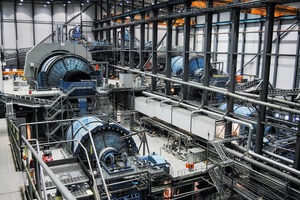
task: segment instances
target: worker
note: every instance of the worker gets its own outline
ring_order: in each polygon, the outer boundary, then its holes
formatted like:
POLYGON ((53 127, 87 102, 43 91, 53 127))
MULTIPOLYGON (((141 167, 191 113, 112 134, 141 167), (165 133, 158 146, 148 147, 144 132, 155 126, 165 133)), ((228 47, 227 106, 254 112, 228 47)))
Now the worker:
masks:
POLYGON ((80 34, 81 32, 80 25, 78 24, 76 24, 76 26, 74 30, 75 35, 76 34, 80 34))

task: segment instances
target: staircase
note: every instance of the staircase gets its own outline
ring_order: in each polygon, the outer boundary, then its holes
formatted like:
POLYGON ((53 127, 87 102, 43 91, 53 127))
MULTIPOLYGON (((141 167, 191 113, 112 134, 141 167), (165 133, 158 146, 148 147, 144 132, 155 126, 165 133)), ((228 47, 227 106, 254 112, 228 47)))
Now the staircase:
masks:
POLYGON ((228 159, 228 154, 225 148, 223 143, 214 141, 214 142, 211 143, 215 149, 221 160, 224 161, 228 160, 229 158, 228 159))
POLYGON ((223 185, 221 182, 221 177, 222 173, 220 168, 219 170, 220 167, 215 167, 207 172, 209 173, 211 179, 215 186, 218 192, 218 193, 223 194, 224 194, 224 190, 223 185))
POLYGON ((67 97, 67 95, 65 94, 61 94, 58 98, 49 105, 47 106, 46 107, 45 119, 48 120, 54 120, 56 116, 64 112, 63 106, 62 108, 63 103, 67 97))

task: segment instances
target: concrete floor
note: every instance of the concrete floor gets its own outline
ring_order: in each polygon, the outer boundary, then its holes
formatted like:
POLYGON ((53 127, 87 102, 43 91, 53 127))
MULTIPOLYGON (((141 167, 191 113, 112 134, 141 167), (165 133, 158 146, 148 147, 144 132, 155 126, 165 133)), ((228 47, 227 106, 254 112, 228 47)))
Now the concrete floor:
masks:
MULTIPOLYGON (((187 161, 184 161, 179 159, 171 153, 168 152, 163 149, 164 144, 167 144, 168 141, 166 137, 157 137, 159 136, 152 137, 147 134, 146 135, 150 152, 150 154, 154 152, 155 152, 155 154, 161 155, 166 161, 170 163, 170 175, 175 178, 176 177, 183 176, 191 174, 198 172, 202 172, 206 170, 206 163, 203 162, 195 163, 195 167, 193 171, 188 171, 190 170, 186 168, 186 165, 187 161)), ((134 141, 135 140, 137 147, 139 147, 141 142, 141 141, 138 136, 133 136, 134 141)), ((140 154, 144 153, 143 152, 141 147, 141 149, 140 154)), ((146 149, 146 154, 148 153, 146 149)), ((181 151, 184 152, 184 150, 181 151)), ((210 165, 207 166, 210 167, 210 165)))
POLYGON ((6 127, 6 120, 4 119, 0 119, 0 176, 2 180, 1 182, 0 180, 0 199, 3 200, 17 200, 22 199, 22 194, 20 189, 24 186, 22 175, 22 172, 16 172, 14 163, 13 161, 11 149, 6 127))
MULTIPOLYGON (((7 79, 9 80, 4 80, 3 83, 3 88, 5 93, 17 94, 24 95, 29 93, 29 86, 24 86, 18 87, 18 90, 14 90, 13 83, 14 79, 12 78, 7 79)), ((21 81, 21 78, 17 77, 16 80, 17 81, 21 81)))

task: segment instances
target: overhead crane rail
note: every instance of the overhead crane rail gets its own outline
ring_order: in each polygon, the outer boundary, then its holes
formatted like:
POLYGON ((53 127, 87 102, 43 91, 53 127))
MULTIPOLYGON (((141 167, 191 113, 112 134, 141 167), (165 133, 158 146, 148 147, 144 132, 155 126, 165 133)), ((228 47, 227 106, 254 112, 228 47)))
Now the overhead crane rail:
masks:
POLYGON ((118 24, 112 23, 113 25, 108 26, 104 26, 94 29, 94 31, 106 30, 107 29, 124 27, 132 25, 136 25, 146 23, 151 23, 154 21, 164 21, 167 19, 174 18, 181 19, 187 16, 197 16, 202 15, 208 13, 217 13, 229 11, 234 8, 240 9, 244 12, 252 14, 258 14, 264 16, 266 15, 265 7, 266 3, 272 3, 277 4, 275 11, 275 17, 289 15, 297 16, 300 10, 291 6, 285 6, 279 5, 296 1, 292 0, 285 0, 287 1, 279 0, 274 0, 256 1, 244 0, 238 3, 235 3, 231 0, 223 0, 214 2, 214 6, 210 8, 206 8, 206 1, 192 1, 192 7, 200 9, 193 9, 178 13, 176 12, 170 13, 167 15, 164 14, 159 16, 156 18, 151 18, 143 20, 138 19, 138 16, 142 13, 152 12, 155 10, 163 9, 172 6, 181 5, 186 2, 183 0, 175 0, 173 1, 165 2, 150 6, 129 11, 125 13, 101 19, 95 22, 96 24, 105 23, 110 21, 114 22, 120 19, 126 19, 126 17, 135 16, 137 19, 131 20, 127 23, 118 24))
MULTIPOLYGON (((277 5, 275 9, 275 17, 279 17, 287 15, 297 15, 299 11, 300 10, 294 7, 290 6, 277 5)), ((266 9, 264 8, 253 8, 245 10, 245 12, 250 14, 266 16, 266 9)), ((202 0, 199 1, 193 1, 192 3, 192 7, 201 8, 207 8, 206 1, 202 0)), ((233 3, 233 0, 221 0, 219 1, 214 1, 213 4, 215 6, 221 6, 225 5, 229 3, 233 3)), ((242 2, 250 2, 250 0, 242 0, 242 2)))

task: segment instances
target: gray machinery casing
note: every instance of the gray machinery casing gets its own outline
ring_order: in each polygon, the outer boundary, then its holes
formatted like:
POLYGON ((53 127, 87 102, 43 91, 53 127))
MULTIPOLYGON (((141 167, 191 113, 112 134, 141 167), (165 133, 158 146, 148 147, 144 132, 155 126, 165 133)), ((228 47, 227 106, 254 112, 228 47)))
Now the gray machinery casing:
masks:
MULTIPOLYGON (((91 55, 88 51, 83 45, 77 44, 67 44, 63 45, 56 43, 42 43, 35 46, 27 53, 25 63, 24 70, 24 74, 27 80, 30 85, 30 88, 34 88, 36 84, 35 82, 38 81, 38 74, 43 70, 48 68, 44 66, 50 59, 54 60, 54 57, 65 56, 72 57, 81 61, 84 65, 81 70, 85 72, 91 74, 95 72, 89 63, 93 60, 92 59, 91 55)), ((61 76, 56 78, 58 79, 62 77, 69 73, 69 69, 66 69, 63 75, 59 75, 61 76)), ((56 83, 48 86, 57 86, 57 83, 56 83)), ((72 70, 77 68, 75 66, 72 70)))

